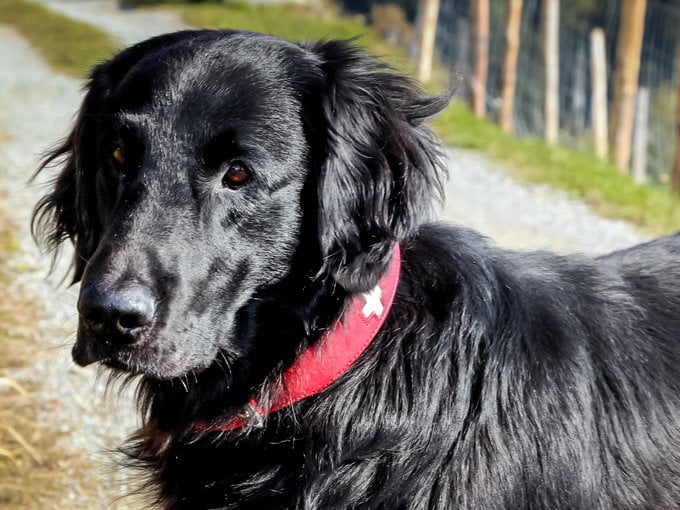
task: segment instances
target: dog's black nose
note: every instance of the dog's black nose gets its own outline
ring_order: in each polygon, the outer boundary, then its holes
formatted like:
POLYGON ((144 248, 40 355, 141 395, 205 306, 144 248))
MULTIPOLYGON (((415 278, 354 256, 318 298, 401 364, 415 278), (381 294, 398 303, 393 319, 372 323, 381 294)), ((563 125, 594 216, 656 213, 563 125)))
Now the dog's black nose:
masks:
POLYGON ((106 335, 105 339, 126 343, 133 343, 138 340, 141 332, 152 325, 155 311, 155 302, 149 291, 140 286, 129 286, 122 289, 103 292, 91 285, 81 290, 78 306, 80 317, 86 327, 96 334, 106 335))

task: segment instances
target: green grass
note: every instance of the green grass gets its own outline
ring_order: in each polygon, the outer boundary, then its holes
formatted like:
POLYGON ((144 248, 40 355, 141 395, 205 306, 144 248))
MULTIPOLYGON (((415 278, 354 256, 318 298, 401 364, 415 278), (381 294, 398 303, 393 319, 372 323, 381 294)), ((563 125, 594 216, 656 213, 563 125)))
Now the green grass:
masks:
POLYGON ((403 50, 386 42, 371 28, 356 20, 342 16, 334 9, 323 9, 312 11, 308 8, 289 6, 256 5, 244 3, 232 4, 186 4, 174 5, 170 8, 179 12, 186 23, 195 27, 219 29, 224 28, 233 28, 270 34, 292 41, 321 40, 361 36, 356 43, 383 57, 402 70, 410 68, 403 50))
POLYGON ((111 55, 117 48, 113 38, 104 32, 88 24, 73 20, 57 13, 42 5, 26 0, 0 0, 0 24, 9 24, 28 40, 54 70, 71 77, 82 78, 92 66, 111 55))
POLYGON ((479 151, 502 163, 516 178, 533 183, 547 184, 552 187, 563 189, 588 203, 594 211, 605 217, 627 220, 637 225, 650 234, 664 234, 680 230, 680 201, 667 187, 647 185, 636 185, 629 176, 620 174, 613 164, 598 159, 592 154, 559 147, 550 147, 542 140, 531 138, 519 139, 504 133, 494 123, 476 118, 463 103, 455 101, 434 123, 435 132, 448 144, 479 151))

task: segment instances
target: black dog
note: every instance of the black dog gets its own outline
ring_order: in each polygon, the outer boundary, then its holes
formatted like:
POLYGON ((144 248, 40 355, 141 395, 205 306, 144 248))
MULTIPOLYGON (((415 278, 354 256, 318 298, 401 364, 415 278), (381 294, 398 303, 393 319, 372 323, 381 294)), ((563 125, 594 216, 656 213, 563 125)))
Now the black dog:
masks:
POLYGON ((409 81, 343 41, 301 46, 258 34, 227 31, 191 31, 166 35, 138 44, 95 68, 75 129, 49 160, 65 157, 64 168, 37 209, 36 228, 54 247, 68 237, 76 244, 75 281, 81 280, 79 330, 72 356, 81 365, 101 361, 118 372, 140 376, 140 401, 146 422, 128 451, 149 470, 160 501, 166 508, 573 509, 680 508, 680 238, 673 237, 596 259, 497 250, 469 229, 424 222, 432 196, 440 194, 443 175, 433 138, 422 124, 446 106, 447 97, 427 97, 409 81), (365 342, 329 381, 287 402, 292 366, 322 363, 320 350, 336 334, 360 315, 387 318, 376 334, 356 333, 365 342), (400 279, 391 309, 387 287, 375 287, 381 279, 395 282, 400 279))

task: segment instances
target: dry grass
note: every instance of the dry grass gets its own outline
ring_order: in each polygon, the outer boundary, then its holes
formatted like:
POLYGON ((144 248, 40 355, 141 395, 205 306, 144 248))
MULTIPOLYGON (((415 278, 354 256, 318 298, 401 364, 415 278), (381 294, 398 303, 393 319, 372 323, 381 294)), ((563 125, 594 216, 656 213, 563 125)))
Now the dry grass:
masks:
MULTIPOLYGON (((62 402, 54 388, 45 387, 37 368, 33 364, 39 360, 51 362, 53 353, 44 340, 53 336, 54 332, 40 329, 37 325, 42 313, 40 302, 13 282, 16 270, 11 260, 19 248, 12 232, 13 226, 2 204, 4 196, 0 195, 0 507, 16 510, 39 510, 57 508, 79 509, 106 508, 110 510, 138 510, 150 507, 134 498, 119 498, 121 472, 114 474, 115 466, 106 466, 83 451, 75 448, 66 432, 61 432, 52 416, 64 413, 64 406, 72 407, 72 403, 62 402), (27 371, 19 378, 15 375, 25 367, 27 371)), ((73 417, 73 426, 77 427, 77 417, 73 417)))
MULTIPOLYGON (((92 479, 93 463, 74 452, 65 451, 57 445, 62 434, 46 423, 38 421, 38 415, 45 416, 60 402, 45 399, 41 393, 40 381, 18 382, 9 375, 16 370, 28 365, 40 350, 36 325, 40 312, 40 307, 29 295, 21 295, 13 284, 9 263, 17 248, 5 210, 0 207, 0 478, 0 508, 11 508, 16 510, 54 508, 57 503, 69 500, 70 480, 79 480, 79 485, 83 486, 82 480, 92 479)), ((93 479, 91 491, 98 490, 93 479)))
POLYGON ((47 499, 52 499, 58 484, 55 479, 51 484, 49 479, 55 477, 55 469, 50 465, 52 449, 55 439, 54 434, 39 424, 34 418, 36 411, 33 407, 33 396, 36 386, 26 387, 11 378, 6 374, 29 363, 31 351, 35 344, 34 334, 24 325, 35 324, 37 309, 34 302, 26 297, 17 297, 12 286, 8 264, 17 247, 8 223, 6 212, 0 208, 0 306, 0 507, 35 508, 47 499))

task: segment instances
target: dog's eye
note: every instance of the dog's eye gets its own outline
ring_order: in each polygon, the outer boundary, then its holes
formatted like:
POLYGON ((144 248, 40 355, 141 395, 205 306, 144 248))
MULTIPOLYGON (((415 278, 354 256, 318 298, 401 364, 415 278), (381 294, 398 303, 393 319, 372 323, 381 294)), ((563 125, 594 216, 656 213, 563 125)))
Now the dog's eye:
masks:
POLYGON ((123 150, 121 147, 117 147, 113 150, 112 155, 113 159, 116 163, 118 165, 123 165, 125 162, 125 155, 123 150))
POLYGON ((234 190, 243 186, 249 182, 252 174, 245 164, 238 162, 232 162, 221 180, 223 187, 234 190))

